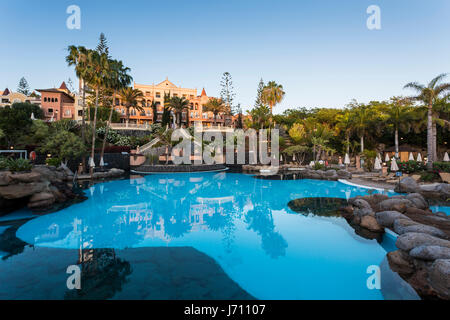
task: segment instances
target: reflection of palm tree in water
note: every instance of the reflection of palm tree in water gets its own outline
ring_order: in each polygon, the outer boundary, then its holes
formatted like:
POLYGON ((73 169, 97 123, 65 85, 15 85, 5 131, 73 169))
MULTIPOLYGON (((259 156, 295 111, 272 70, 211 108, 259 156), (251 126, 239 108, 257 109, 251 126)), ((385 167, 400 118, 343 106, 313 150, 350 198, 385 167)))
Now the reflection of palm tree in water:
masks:
POLYGON ((79 251, 79 259, 78 264, 81 268, 81 290, 73 290, 67 291, 64 298, 69 299, 109 299, 114 297, 116 293, 121 291, 123 284, 127 282, 127 276, 131 274, 132 270, 129 262, 116 257, 114 249, 85 249, 79 251))
POLYGON ((248 212, 245 219, 248 225, 248 229, 254 230, 257 234, 261 236, 263 250, 271 257, 275 259, 281 256, 284 256, 286 249, 288 245, 286 241, 282 236, 282 235, 275 231, 275 226, 273 221, 273 217, 271 211, 267 207, 260 205, 255 206, 254 210, 248 212))

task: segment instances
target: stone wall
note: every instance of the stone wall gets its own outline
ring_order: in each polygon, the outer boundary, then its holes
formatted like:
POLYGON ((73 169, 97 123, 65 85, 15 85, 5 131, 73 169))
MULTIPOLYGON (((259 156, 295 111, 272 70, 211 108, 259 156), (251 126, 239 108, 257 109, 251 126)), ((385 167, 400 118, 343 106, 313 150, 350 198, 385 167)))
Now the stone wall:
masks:
MULTIPOLYGON (((126 171, 130 171, 130 154, 114 153, 106 153, 104 156, 104 161, 106 165, 105 168, 110 169, 114 168, 121 169, 126 171)), ((82 161, 81 157, 80 159, 73 159, 68 161, 68 166, 74 173, 78 168, 78 166, 82 161)), ((46 155, 41 154, 37 156, 35 164, 40 165, 45 165, 46 155)), ((100 154, 96 153, 95 156, 95 162, 98 167, 100 160, 100 154)), ((88 164, 89 157, 86 157, 86 164, 88 164)))

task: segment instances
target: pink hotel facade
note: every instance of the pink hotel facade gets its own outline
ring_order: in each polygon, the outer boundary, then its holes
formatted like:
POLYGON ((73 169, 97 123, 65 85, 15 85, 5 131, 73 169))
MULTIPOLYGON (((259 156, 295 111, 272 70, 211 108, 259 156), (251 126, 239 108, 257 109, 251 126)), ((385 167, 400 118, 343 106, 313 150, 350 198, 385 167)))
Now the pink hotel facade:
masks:
MULTIPOLYGON (((134 83, 134 88, 140 90, 143 94, 143 103, 144 109, 141 113, 134 109, 130 110, 130 123, 137 124, 150 124, 161 121, 164 107, 164 100, 165 96, 176 97, 174 96, 183 97, 189 100, 189 109, 182 113, 182 124, 187 125, 196 122, 201 122, 205 126, 212 126, 214 122, 214 117, 213 113, 204 111, 203 106, 211 99, 207 95, 204 88, 199 96, 196 89, 182 88, 167 80, 155 85, 147 85, 134 83), (152 102, 155 102, 157 109, 157 114, 153 115, 152 102)), ((82 120, 82 108, 81 97, 71 93, 64 81, 59 88, 41 89, 36 90, 41 94, 41 104, 46 120, 54 119, 55 121, 63 119, 82 120)), ((121 116, 121 122, 126 122, 126 109, 123 104, 119 95, 114 100, 114 108, 121 116)), ((226 126, 232 125, 233 117, 223 114, 219 114, 217 118, 217 125, 226 126)))

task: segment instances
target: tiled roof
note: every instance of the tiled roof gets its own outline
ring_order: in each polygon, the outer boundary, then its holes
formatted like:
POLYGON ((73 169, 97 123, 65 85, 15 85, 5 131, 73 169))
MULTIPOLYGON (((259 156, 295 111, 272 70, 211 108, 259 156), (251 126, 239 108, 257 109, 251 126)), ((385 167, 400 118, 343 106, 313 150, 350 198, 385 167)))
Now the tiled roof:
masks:
POLYGON ((74 97, 66 92, 60 89, 52 88, 48 89, 37 89, 35 90, 42 93, 43 92, 58 93, 63 94, 72 99, 73 101, 74 99, 74 97))

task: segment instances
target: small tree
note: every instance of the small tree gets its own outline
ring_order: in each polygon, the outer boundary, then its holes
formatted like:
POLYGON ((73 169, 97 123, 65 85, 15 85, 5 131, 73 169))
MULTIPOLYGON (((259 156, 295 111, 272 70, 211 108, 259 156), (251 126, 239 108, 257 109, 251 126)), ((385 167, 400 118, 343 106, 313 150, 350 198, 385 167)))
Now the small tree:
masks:
POLYGON ((68 131, 60 131, 55 134, 48 137, 42 146, 39 150, 40 151, 45 153, 49 153, 56 156, 59 160, 60 159, 66 166, 69 159, 76 159, 86 154, 87 148, 79 137, 73 133, 68 131))
POLYGON ((27 96, 29 96, 31 92, 30 93, 30 88, 27 81, 24 77, 22 77, 19 82, 18 88, 17 90, 18 92, 23 94, 27 96))
POLYGON ((254 107, 257 108, 263 106, 264 106, 263 99, 263 93, 265 85, 265 84, 262 78, 261 79, 258 86, 257 95, 254 107))
POLYGON ((234 108, 233 103, 235 96, 233 84, 231 75, 229 72, 225 72, 222 77, 221 82, 221 99, 224 103, 226 107, 228 109, 227 112, 231 113, 229 114, 234 114, 235 112, 234 108))

